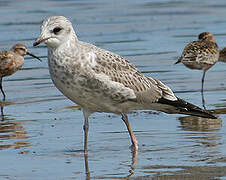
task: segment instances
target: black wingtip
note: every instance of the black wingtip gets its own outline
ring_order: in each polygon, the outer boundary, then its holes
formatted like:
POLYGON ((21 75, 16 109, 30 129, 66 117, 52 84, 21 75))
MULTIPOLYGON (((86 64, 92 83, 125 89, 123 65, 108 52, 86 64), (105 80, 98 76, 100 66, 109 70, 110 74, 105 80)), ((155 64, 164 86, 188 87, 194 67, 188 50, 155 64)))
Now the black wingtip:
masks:
POLYGON ((167 104, 172 106, 176 107, 177 111, 177 113, 182 114, 190 115, 195 116, 207 118, 213 119, 217 119, 218 118, 211 113, 211 112, 204 110, 200 108, 199 107, 187 102, 182 99, 178 98, 179 99, 175 101, 171 101, 166 99, 164 99, 163 98, 159 100, 159 103, 167 104))
POLYGON ((185 101, 179 98, 178 97, 178 101, 181 106, 181 110, 180 108, 181 113, 195 116, 207 118, 213 119, 217 119, 218 118, 206 110, 199 108, 199 107, 185 101))

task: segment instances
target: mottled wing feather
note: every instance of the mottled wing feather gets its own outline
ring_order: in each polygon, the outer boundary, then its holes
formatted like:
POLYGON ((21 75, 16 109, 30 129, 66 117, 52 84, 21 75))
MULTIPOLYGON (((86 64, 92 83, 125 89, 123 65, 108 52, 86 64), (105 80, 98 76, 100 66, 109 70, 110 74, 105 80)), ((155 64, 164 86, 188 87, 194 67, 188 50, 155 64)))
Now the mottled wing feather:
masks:
POLYGON ((162 98, 173 101, 177 100, 177 99, 172 90, 167 86, 160 81, 156 79, 150 78, 152 77, 147 77, 148 79, 160 89, 161 89, 162 93, 162 98))
POLYGON ((156 102, 161 98, 165 98, 169 100, 175 100, 177 99, 169 88, 159 81, 154 79, 150 77, 147 77, 143 75, 130 63, 122 57, 117 55, 113 53, 108 52, 107 54, 96 52, 97 58, 96 57, 97 65, 92 69, 94 69, 96 73, 103 73, 109 77, 112 81, 117 82, 122 84, 126 87, 132 89, 136 95, 136 101, 146 103, 151 103, 156 102))
MULTIPOLYGON (((103 74, 109 77, 111 81, 119 83, 125 87, 131 89, 136 94, 136 99, 132 99, 139 102, 150 103, 157 102, 161 98, 165 98, 173 101, 178 99, 176 97, 170 89, 170 88, 165 85, 160 81, 154 79, 150 77, 147 77, 140 73, 137 68, 123 57, 109 51, 102 49, 91 44, 85 42, 79 41, 85 51, 90 52, 90 49, 96 55, 96 59, 94 60, 98 63, 93 67, 92 67, 94 71, 98 74, 103 74)), ((116 100, 121 99, 125 99, 122 97, 115 97, 116 100)))
POLYGON ((127 71, 131 72, 140 73, 136 67, 124 58, 121 56, 111 52, 104 49, 102 49, 92 44, 80 41, 78 42, 83 46, 84 50, 86 47, 87 51, 93 50, 93 51, 97 56, 98 57, 96 60, 100 65, 107 68, 108 69, 110 69, 118 71, 127 71))

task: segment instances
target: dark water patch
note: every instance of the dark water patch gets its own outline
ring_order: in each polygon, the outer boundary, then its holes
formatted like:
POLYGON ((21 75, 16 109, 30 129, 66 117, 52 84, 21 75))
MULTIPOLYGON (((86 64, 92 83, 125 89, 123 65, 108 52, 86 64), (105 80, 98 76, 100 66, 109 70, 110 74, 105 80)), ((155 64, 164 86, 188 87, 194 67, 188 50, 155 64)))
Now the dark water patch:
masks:
POLYGON ((1 0, 0 3, 0 7, 6 7, 10 5, 12 3, 8 0, 1 0))
POLYGON ((65 4, 68 8, 69 7, 72 5, 75 5, 79 7, 82 6, 87 6, 91 7, 90 6, 95 7, 104 6, 109 4, 102 1, 98 2, 89 1, 91 0, 85 1, 76 1, 76 2, 73 0, 64 0, 66 1, 62 3, 62 1, 60 0, 48 0, 53 2, 57 2, 61 3, 59 5, 65 4), (71 3, 72 2, 74 3, 71 3))
MULTIPOLYGON (((198 40, 198 34, 183 34, 181 35, 173 35, 174 38, 189 38, 192 40, 190 41, 194 41, 198 40)), ((226 34, 222 33, 217 33, 219 34, 215 33, 214 36, 219 37, 223 37, 221 36, 225 37, 226 35, 226 34)), ((201 31, 200 32, 201 34, 201 31)))
MULTIPOLYGON (((173 72, 169 70, 160 70, 158 71, 140 71, 145 74, 152 73, 160 73, 173 72)), ((140 68, 140 66, 136 66, 139 68, 140 68)), ((149 66, 144 66, 147 67, 149 66)), ((150 67, 151 67, 151 66, 150 65, 150 67)))
POLYGON ((210 13, 210 12, 206 10, 207 11, 201 10, 203 11, 189 10, 176 10, 166 11, 168 10, 164 11, 152 10, 153 11, 146 12, 136 13, 132 13, 124 15, 124 16, 122 14, 123 18, 125 16, 136 16, 134 17, 144 16, 186 16, 190 15, 188 16, 198 15, 202 15, 210 13))
MULTIPOLYGON (((22 70, 28 71, 36 69, 34 70, 43 69, 41 70, 46 69, 48 70, 48 68, 46 67, 39 67, 35 66, 37 67, 25 67, 27 68, 23 67, 22 70)), ((28 58, 26 59, 30 59, 32 58, 28 58)))
POLYGON ((8 22, 6 23, 1 23, 3 24, 0 23, 1 26, 20 26, 35 25, 39 25, 43 22, 8 22))
POLYGON ((26 98, 12 101, 8 101, 2 102, 0 100, 0 105, 4 107, 9 106, 14 106, 23 105, 37 103, 41 102, 56 101, 62 100, 66 99, 60 95, 50 95, 47 99, 46 96, 40 95, 38 96, 31 98, 33 99, 29 98, 26 98))
MULTIPOLYGON (((106 132, 101 132, 99 133, 106 134, 124 134, 124 133, 128 134, 128 131, 110 131, 106 132)), ((138 133, 142 133, 145 131, 132 131, 138 133)))
MULTIPOLYGON (((223 91, 226 89, 224 88, 205 88, 205 92, 214 92, 223 91)), ((189 93, 196 92, 200 92, 200 90, 198 89, 194 90, 185 90, 175 91, 173 92, 177 94, 184 93, 189 93)))
POLYGON ((47 84, 49 87, 53 87, 52 84, 52 82, 46 82, 38 83, 34 82, 33 85, 36 86, 41 86, 38 88, 43 89, 41 88, 46 88, 47 84), (52 86, 49 86, 50 85, 52 86))
POLYGON ((218 166, 172 166, 159 165, 155 166, 146 166, 142 167, 143 170, 145 174, 151 174, 149 175, 132 178, 130 179, 137 180, 145 180, 149 179, 154 180, 169 180, 182 179, 191 180, 195 179, 204 180, 210 180, 218 178, 225 177, 226 175, 226 167, 218 166))
POLYGON ((190 4, 193 5, 193 3, 184 1, 167 1, 163 2, 149 2, 139 5, 140 7, 145 8, 161 8, 165 7, 167 8, 172 7, 174 8, 178 6, 185 6, 190 4))
MULTIPOLYGON (((43 9, 41 10, 28 10, 27 9, 26 14, 47 14, 50 12, 48 11, 47 11, 43 9)), ((40 23, 41 25, 41 22, 40 23)))
POLYGON ((116 37, 130 34, 131 33, 141 34, 144 33, 151 34, 151 33, 155 31, 153 30, 133 30, 135 29, 125 30, 123 29, 119 31, 111 31, 102 33, 102 32, 95 33, 93 32, 89 32, 88 34, 84 33, 82 34, 84 38, 85 37, 102 37, 102 38, 106 37, 110 37, 114 39, 113 37, 116 37))
POLYGON ((24 78, 20 79, 22 78, 12 79, 8 79, 5 81, 24 81, 33 80, 31 81, 36 80, 40 80, 49 79, 49 77, 26 77, 28 78, 24 78))
POLYGON ((45 96, 41 96, 33 98, 32 100, 30 99, 24 99, 24 101, 21 100, 19 101, 14 102, 14 105, 22 105, 35 103, 49 101, 54 101, 63 100, 66 98, 61 96, 57 97, 56 98, 53 94, 52 98, 50 95, 47 99, 45 96))
POLYGON ((226 33, 215 33, 214 36, 218 36, 221 37, 221 36, 225 37, 226 35, 226 33))
MULTIPOLYGON (((142 48, 132 48, 132 47, 128 49, 124 48, 126 49, 118 49, 114 51, 117 51, 118 53, 122 52, 135 51, 141 51, 145 50, 142 48)), ((95 45, 99 46, 96 44, 95 44, 95 45)))
POLYGON ((71 154, 72 153, 80 153, 78 154, 83 156, 84 154, 84 150, 80 149, 79 150, 73 149, 67 149, 63 152, 68 153, 70 153, 70 154, 65 154, 67 155, 74 156, 74 154, 71 154))
POLYGON ((225 3, 221 4, 219 4, 215 3, 217 4, 206 5, 205 7, 211 8, 211 9, 215 8, 219 9, 217 8, 221 9, 221 8, 225 9, 226 8, 226 4, 225 3))
MULTIPOLYGON (((183 34, 181 35, 174 35, 171 37, 180 38, 191 38, 191 41, 199 39, 198 38, 198 34, 183 34)), ((214 36, 221 37, 221 36, 225 37, 226 35, 226 33, 214 33, 214 36)))
POLYGON ((83 25, 90 25, 94 24, 95 26, 102 25, 111 25, 124 24, 128 23, 128 24, 133 22, 133 21, 126 18, 124 19, 103 19, 105 20, 101 19, 96 19, 88 21, 77 21, 76 24, 83 25))
POLYGON ((113 41, 108 41, 98 42, 94 42, 98 45, 111 44, 117 43, 115 44, 119 43, 121 44, 122 43, 126 43, 137 42, 141 42, 145 40, 139 39, 135 39, 133 40, 127 40, 113 41))
POLYGON ((173 35, 173 37, 178 38, 191 38, 189 37, 193 38, 193 39, 198 37, 198 35, 191 34, 193 35, 187 34, 184 34, 180 35, 173 35))
POLYGON ((127 57, 132 56, 136 56, 134 57, 139 56, 156 55, 160 55, 165 54, 163 55, 169 54, 176 53, 176 51, 166 51, 162 52, 154 52, 140 53, 133 53, 123 55, 125 56, 129 56, 127 57))
MULTIPOLYGON (((44 49, 45 48, 46 50, 47 46, 45 45, 40 45, 34 48, 37 49, 44 49)), ((36 36, 36 39, 34 38, 33 42, 38 38, 36 36)), ((45 56, 39 56, 42 57, 47 57, 45 56)))

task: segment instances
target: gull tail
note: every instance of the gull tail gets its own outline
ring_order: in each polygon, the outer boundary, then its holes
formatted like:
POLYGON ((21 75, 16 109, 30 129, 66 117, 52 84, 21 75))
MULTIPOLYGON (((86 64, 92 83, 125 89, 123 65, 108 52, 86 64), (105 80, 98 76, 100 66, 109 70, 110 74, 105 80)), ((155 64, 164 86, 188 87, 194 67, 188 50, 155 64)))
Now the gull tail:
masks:
POLYGON ((217 117, 216 117, 209 112, 198 107, 181 99, 177 97, 177 100, 175 101, 168 100, 163 98, 159 99, 158 103, 159 103, 172 106, 174 107, 173 110, 165 111, 167 113, 176 113, 189 115, 201 117, 215 119, 217 119, 217 117))

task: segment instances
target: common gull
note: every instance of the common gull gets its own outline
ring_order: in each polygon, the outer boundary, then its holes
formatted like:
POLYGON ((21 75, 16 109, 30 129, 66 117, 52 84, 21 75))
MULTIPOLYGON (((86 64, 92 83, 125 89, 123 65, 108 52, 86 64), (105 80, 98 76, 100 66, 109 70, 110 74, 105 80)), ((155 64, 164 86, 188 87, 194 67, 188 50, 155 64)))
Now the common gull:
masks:
POLYGON ((66 18, 62 16, 53 16, 44 20, 41 27, 41 36, 33 43, 34 47, 43 42, 47 44, 48 50, 48 62, 51 79, 57 88, 68 98, 82 107, 85 121, 84 124, 84 152, 87 153, 88 123, 88 117, 95 112, 103 112, 120 114, 128 130, 134 150, 138 150, 138 142, 130 126, 127 115, 130 112, 134 110, 156 110, 168 113, 173 113, 186 114, 211 118, 216 117, 198 107, 187 102, 175 96, 171 89, 160 81, 143 75, 135 66, 119 55, 85 42, 79 41, 74 30, 71 22, 66 18))

